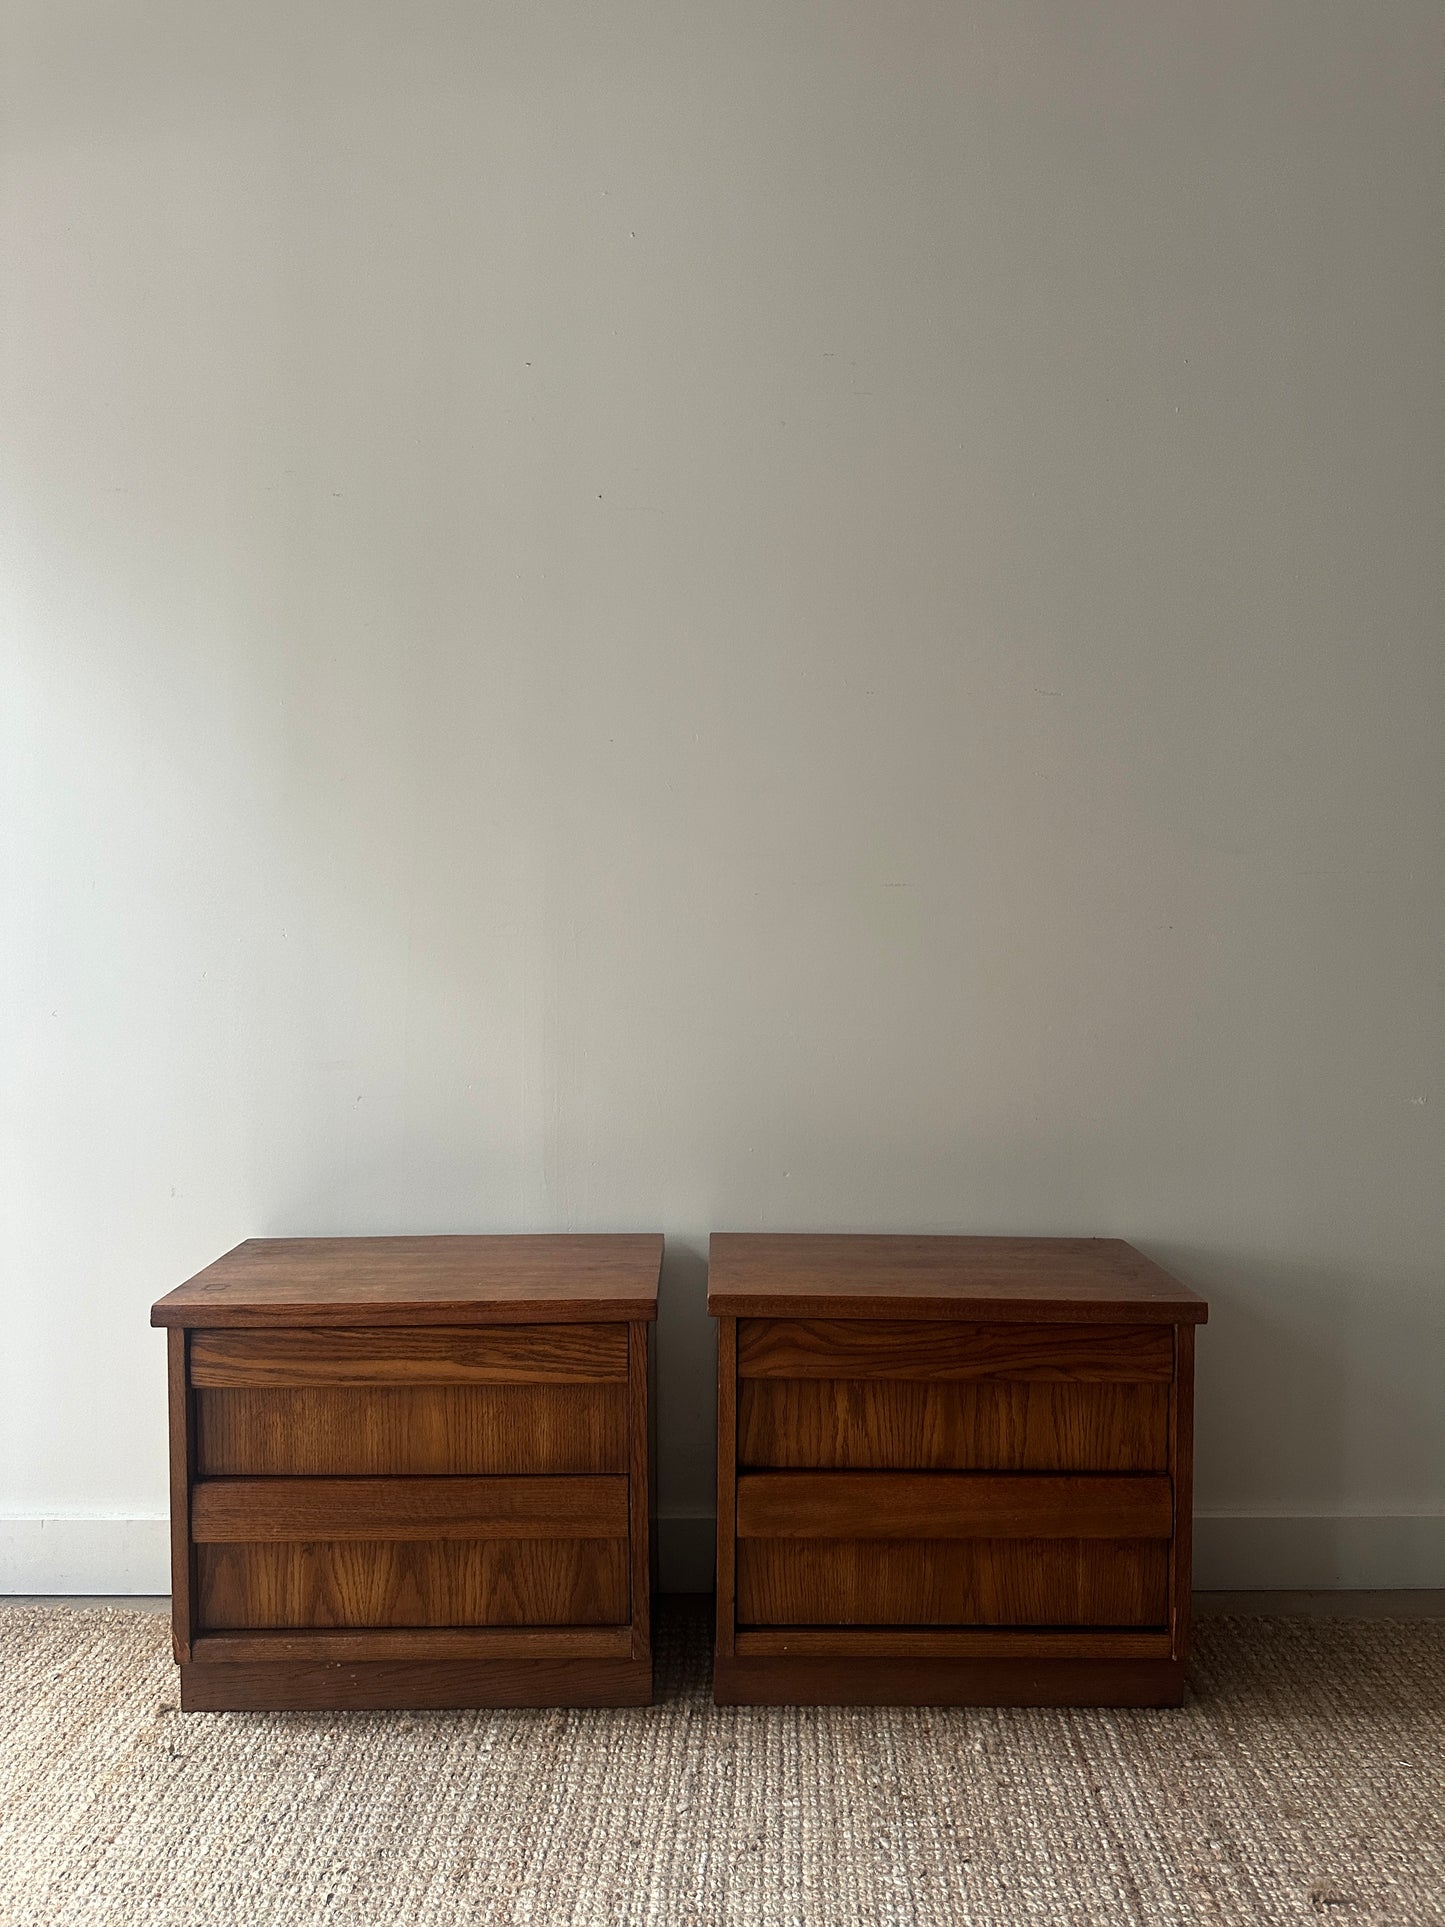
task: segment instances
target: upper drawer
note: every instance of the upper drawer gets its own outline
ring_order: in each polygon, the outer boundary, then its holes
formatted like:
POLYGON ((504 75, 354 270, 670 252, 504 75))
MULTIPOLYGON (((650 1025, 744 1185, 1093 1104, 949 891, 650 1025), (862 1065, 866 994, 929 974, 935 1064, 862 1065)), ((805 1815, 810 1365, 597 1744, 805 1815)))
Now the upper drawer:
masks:
POLYGON ((992 1379, 1091 1382, 1168 1381, 1173 1373, 1173 1334, 1169 1326, 984 1324, 948 1321, 741 1319, 738 1328, 738 1370, 740 1378, 898 1379, 931 1381, 992 1379))
POLYGON ((622 1472, 626 1469, 627 1327, 596 1323, 548 1326, 198 1330, 189 1339, 198 1475, 306 1475, 553 1474, 622 1472))
POLYGON ((739 1325, 738 1460, 743 1467, 1105 1472, 1166 1471, 1174 1336, 1168 1327, 994 1324, 953 1321, 857 1320, 742 1320, 739 1325))
POLYGON ((497 1326, 488 1328, 200 1330, 193 1334, 190 1346, 190 1375, 193 1386, 214 1388, 345 1385, 524 1384, 626 1383, 629 1336, 625 1325, 598 1324, 497 1326))
POLYGON ((758 1378, 741 1381, 738 1400, 737 1454, 740 1467, 1052 1472, 1165 1472, 1168 1468, 1169 1385, 1161 1383, 960 1382, 758 1378))
POLYGON ((198 1388, 193 1395, 197 1475, 552 1474, 624 1472, 627 1468, 625 1384, 447 1384, 443 1385, 322 1385, 198 1388))

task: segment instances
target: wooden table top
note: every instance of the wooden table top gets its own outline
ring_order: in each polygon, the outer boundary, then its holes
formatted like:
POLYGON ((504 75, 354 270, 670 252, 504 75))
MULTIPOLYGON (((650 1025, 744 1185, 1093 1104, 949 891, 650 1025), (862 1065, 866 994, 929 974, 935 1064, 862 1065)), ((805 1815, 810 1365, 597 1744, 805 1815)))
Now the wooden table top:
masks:
POLYGON ((366 1325, 459 1325, 653 1320, 664 1240, 660 1234, 546 1234, 272 1239, 248 1239, 153 1305, 150 1322, 156 1326, 366 1325))
POLYGON ((708 1307, 713 1315, 733 1317, 908 1318, 1035 1322, 1204 1323, 1208 1303, 1128 1243, 1116 1239, 950 1236, 715 1233, 710 1240, 708 1307))

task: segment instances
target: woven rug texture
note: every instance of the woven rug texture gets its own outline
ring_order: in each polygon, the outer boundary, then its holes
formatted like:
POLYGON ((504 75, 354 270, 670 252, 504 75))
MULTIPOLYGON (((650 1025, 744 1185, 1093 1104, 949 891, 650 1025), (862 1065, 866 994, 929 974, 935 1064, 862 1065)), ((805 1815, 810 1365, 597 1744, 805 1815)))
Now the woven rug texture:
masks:
POLYGON ((181 1715, 164 1620, 124 1610, 14 1607, 0 1612, 0 1920, 8 1927, 144 1923, 144 1927, 302 1927, 322 1922, 370 1927, 978 1927, 1323 1922, 1445 1927, 1445 1622, 1210 1618, 1197 1625, 1192 1700, 1180 1711, 849 1709, 714 1709, 709 1700, 708 1628, 702 1614, 674 1610, 659 1627, 658 1704, 623 1711, 181 1715))

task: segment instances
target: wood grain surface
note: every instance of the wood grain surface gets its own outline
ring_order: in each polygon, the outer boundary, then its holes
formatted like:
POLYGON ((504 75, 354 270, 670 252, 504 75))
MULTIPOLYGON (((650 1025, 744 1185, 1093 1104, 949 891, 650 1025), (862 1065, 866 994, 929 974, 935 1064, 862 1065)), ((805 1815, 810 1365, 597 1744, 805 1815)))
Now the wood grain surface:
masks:
POLYGON ((628 1468, 626 1385, 488 1385, 392 1387, 214 1389, 196 1391, 196 1465, 199 1475, 449 1474, 622 1472, 628 1468))
POLYGON ((738 1388, 738 1459, 742 1467, 1109 1472, 1163 1472, 1169 1467, 1169 1386, 1152 1384, 953 1381, 942 1382, 801 1380, 743 1379, 738 1388))
POLYGON ((153 1308, 153 1322, 169 1327, 176 1646, 185 1705, 199 1708, 599 1704, 642 1704, 651 1689, 651 1345, 661 1238, 559 1237, 250 1240, 153 1308))
POLYGON ((627 1375, 627 1326, 602 1324, 492 1326, 483 1328, 195 1330, 191 1338, 191 1383, 206 1388, 384 1385, 625 1382, 627 1375))
POLYGON ((853 1317, 982 1318, 1065 1323, 1203 1322, 1207 1303, 1130 1245, 1119 1240, 866 1235, 714 1234, 710 1241, 708 1306, 716 1316, 847 1318, 853 1317))
POLYGON ((625 1539, 494 1539, 426 1541, 291 1541, 196 1546, 200 1626, 207 1631, 272 1627, 515 1626, 616 1625, 629 1619, 628 1554, 625 1539))
MULTIPOLYGON (((737 1539, 834 1539, 883 1540, 1008 1539, 1169 1539, 1172 1527, 1172 1495, 1168 1478, 1143 1476, 1048 1476, 890 1472, 773 1472, 744 1474, 737 1482, 737 1539)), ((893 1556, 881 1546, 875 1556, 881 1560, 893 1556)))
POLYGON ((1176 1528, 1172 1551, 1170 1613, 1173 1658, 1182 1665, 1190 1649, 1192 1597, 1193 1439, 1195 1328, 1180 1326, 1176 1331, 1176 1365, 1170 1420, 1170 1471, 1176 1498, 1176 1528))
POLYGON ((650 1657, 652 1573, 651 1542, 651 1465, 650 1332, 648 1324, 640 1321, 628 1325, 628 1409, 629 1475, 625 1486, 623 1516, 630 1539, 630 1610, 632 1626, 631 1657, 650 1657))
POLYGON ((195 1437, 187 1370, 188 1341, 186 1332, 174 1330, 167 1333, 167 1370, 169 1449, 170 1527, 173 1653, 179 1663, 190 1659, 194 1628, 194 1557, 190 1534, 190 1493, 195 1461, 195 1437))
POLYGON ((185 1711, 271 1710, 376 1710, 487 1707, 607 1707, 645 1705, 653 1695, 651 1659, 609 1658, 430 1658, 419 1661, 389 1660, 347 1663, 324 1660, 265 1661, 237 1664, 192 1664, 181 1668, 181 1705, 185 1711))
POLYGON ((359 1631, 275 1629, 200 1635, 195 1642, 193 1656, 198 1663, 274 1662, 292 1659, 322 1660, 337 1664, 377 1660, 619 1658, 631 1658, 631 1629, 625 1625, 588 1627, 431 1627, 371 1628, 359 1631))
POLYGON ((1118 1240, 715 1234, 710 1247, 709 1308, 719 1320, 719 1589, 715 1697, 722 1704, 1178 1704, 1188 1620, 1193 1327, 1208 1316, 1205 1302, 1132 1247, 1118 1240))
POLYGON ((449 1236, 248 1240, 155 1303, 152 1324, 190 1326, 454 1325, 653 1319, 663 1245, 660 1234, 449 1236))
POLYGON ((1165 1627, 1168 1608, 1169 1550, 1167 1541, 928 1539, 915 1540, 739 1539, 737 1549, 737 1626, 998 1626, 1165 1627))
POLYGON ((745 1630, 736 1636, 736 1651, 740 1656, 939 1659, 964 1658, 1169 1658, 1170 1638, 1166 1631, 1124 1631, 1079 1627, 1020 1630, 907 1627, 884 1629, 849 1626, 836 1628, 790 1627, 745 1630))
POLYGON ((736 1516, 737 1471, 736 1442, 738 1380, 737 1375, 737 1321, 725 1316, 718 1319, 716 1591, 716 1652, 725 1655, 732 1653, 735 1621, 736 1516))
POLYGON ((199 1481, 192 1494, 192 1535, 197 1544, 329 1540, 627 1539, 628 1535, 628 1482, 625 1477, 408 1478, 254 1478, 199 1481))
POLYGON ((1169 1381, 1173 1363, 1172 1332, 1168 1326, 1102 1325, 1084 1329, 1066 1324, 991 1324, 965 1320, 857 1319, 742 1319, 738 1326, 739 1378, 863 1378, 920 1381, 950 1380, 1169 1381))

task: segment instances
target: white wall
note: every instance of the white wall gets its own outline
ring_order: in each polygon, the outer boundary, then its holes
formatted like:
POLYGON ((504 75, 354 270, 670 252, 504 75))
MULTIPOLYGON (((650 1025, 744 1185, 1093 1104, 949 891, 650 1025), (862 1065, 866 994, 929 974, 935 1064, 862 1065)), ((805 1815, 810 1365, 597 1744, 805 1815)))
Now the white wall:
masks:
POLYGON ((1200 1365, 1201 1578, 1219 1583, 1445 1583, 1442 695, 1437 10, 1432 0, 764 5, 1 3, 0 439, 5 957, 3 971, 4 1534, 11 1586, 162 1584, 164 1488, 162 1339, 146 1326, 149 1301, 244 1235, 478 1228, 663 1228, 671 1240, 661 1341, 663 1495, 674 1578, 706 1559, 712 1362, 701 1253, 713 1225, 1126 1234, 1214 1300, 1200 1365))

